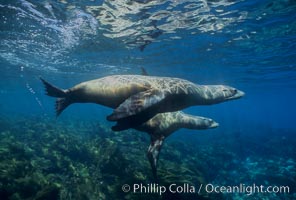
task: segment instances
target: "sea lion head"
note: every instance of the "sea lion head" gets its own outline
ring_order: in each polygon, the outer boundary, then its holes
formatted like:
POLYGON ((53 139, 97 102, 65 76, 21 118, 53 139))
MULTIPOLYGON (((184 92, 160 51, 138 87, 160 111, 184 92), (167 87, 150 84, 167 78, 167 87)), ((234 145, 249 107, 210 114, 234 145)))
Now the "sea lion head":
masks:
POLYGON ((206 129, 215 128, 219 126, 219 123, 218 123, 212 119, 204 117, 198 116, 189 115, 182 112, 179 112, 179 117, 178 121, 180 122, 179 125, 183 128, 193 129, 198 130, 206 129))
POLYGON ((206 95, 207 96, 209 101, 214 101, 211 103, 217 103, 226 101, 231 100, 237 99, 242 97, 246 94, 244 92, 237 89, 236 88, 224 85, 210 85, 212 86, 208 86, 206 90, 207 90, 206 95))
POLYGON ((200 122, 199 123, 200 129, 204 129, 215 128, 219 126, 219 123, 218 123, 212 119, 203 117, 199 117, 200 122))
POLYGON ((244 96, 245 94, 244 92, 232 87, 223 85, 221 86, 222 88, 221 87, 222 91, 222 94, 225 100, 231 100, 240 98, 244 96))

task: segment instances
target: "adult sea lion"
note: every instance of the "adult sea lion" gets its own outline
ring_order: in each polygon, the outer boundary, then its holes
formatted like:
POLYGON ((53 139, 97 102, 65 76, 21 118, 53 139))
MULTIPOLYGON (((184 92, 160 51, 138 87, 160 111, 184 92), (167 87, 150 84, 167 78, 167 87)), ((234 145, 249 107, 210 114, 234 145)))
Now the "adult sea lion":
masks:
POLYGON ((213 128, 217 128, 219 124, 212 119, 198 116, 194 116, 184 113, 180 111, 175 112, 159 113, 149 120, 141 125, 135 128, 135 129, 143 132, 147 132, 151 137, 151 142, 148 149, 147 156, 149 160, 154 178, 157 178, 157 164, 161 148, 165 139, 174 132, 181 128, 195 129, 197 130, 213 128))
POLYGON ((97 79, 83 82, 69 89, 64 90, 56 87, 41 78, 45 86, 48 95, 54 97, 58 97, 56 104, 56 112, 57 116, 68 106, 73 103, 97 103, 114 109, 112 114, 106 118, 110 121, 117 121, 117 125, 112 127, 112 130, 117 131, 125 130, 131 128, 137 127, 151 118, 158 113, 177 111, 190 106, 199 105, 208 105, 215 104, 230 100, 237 99, 243 96, 243 92, 232 87, 223 85, 198 85, 186 80, 177 78, 136 75, 113 75, 97 79))

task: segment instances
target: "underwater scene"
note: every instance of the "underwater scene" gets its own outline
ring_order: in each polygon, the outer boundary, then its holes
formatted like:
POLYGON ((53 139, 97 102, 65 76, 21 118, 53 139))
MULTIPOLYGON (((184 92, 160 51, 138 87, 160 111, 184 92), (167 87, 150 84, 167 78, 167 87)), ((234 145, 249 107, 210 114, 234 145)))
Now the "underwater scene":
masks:
POLYGON ((0 200, 104 200, 115 199, 138 200, 142 199, 171 200, 242 200, 246 199, 281 200, 296 200, 296 45, 296 1, 290 0, 83 0, 0 0, 0 200))

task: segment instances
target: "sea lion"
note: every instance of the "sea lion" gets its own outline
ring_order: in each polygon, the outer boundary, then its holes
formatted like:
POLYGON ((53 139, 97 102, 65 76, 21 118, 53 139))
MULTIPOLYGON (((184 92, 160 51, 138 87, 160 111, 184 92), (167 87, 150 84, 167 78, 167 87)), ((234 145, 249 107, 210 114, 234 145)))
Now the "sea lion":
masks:
POLYGON ((136 75, 114 75, 83 82, 69 89, 65 90, 57 88, 41 78, 45 86, 48 95, 54 97, 58 97, 56 104, 56 111, 57 117, 68 106, 73 103, 95 103, 109 107, 114 109, 112 114, 106 117, 108 121, 117 121, 116 125, 112 127, 112 130, 117 131, 125 130, 131 128, 137 127, 151 118, 158 113, 171 112, 180 110, 190 106, 199 105, 208 105, 215 104, 230 100, 237 99, 243 96, 243 92, 232 87, 221 85, 198 85, 186 80, 177 78, 136 75))
POLYGON ((174 132, 181 128, 195 129, 197 130, 213 128, 217 128, 219 124, 212 119, 198 116, 194 116, 187 114, 180 111, 175 112, 159 113, 149 120, 141 125, 135 128, 135 129, 143 132, 147 132, 151 137, 151 141, 150 145, 148 149, 147 156, 149 160, 154 178, 158 179, 157 178, 157 164, 161 148, 165 139, 174 132))

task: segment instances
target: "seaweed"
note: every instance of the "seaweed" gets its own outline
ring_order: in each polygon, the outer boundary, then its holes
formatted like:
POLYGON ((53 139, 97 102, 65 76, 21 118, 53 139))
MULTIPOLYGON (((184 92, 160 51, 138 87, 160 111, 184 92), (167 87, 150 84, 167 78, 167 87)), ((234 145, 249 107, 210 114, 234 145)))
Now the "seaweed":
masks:
MULTIPOLYGON (((236 194, 210 194, 203 190, 200 194, 180 193, 174 193, 167 192, 161 195, 157 193, 122 192, 122 185, 147 184, 156 183, 168 187, 173 183, 179 185, 188 184, 196 187, 200 185, 209 183, 223 185, 238 183, 243 183, 247 184, 253 182, 267 184, 287 184, 291 186, 291 190, 295 190, 296 163, 292 156, 295 151, 295 146, 287 139, 279 141, 275 134, 267 143, 275 146, 285 142, 286 146, 286 160, 278 153, 265 159, 260 155, 246 149, 246 154, 242 158, 240 153, 235 151, 234 138, 225 138, 222 143, 210 143, 206 145, 189 145, 193 141, 185 140, 169 140, 165 143, 159 164, 159 180, 155 182, 146 155, 147 145, 149 141, 148 135, 130 129, 119 133, 110 131, 108 125, 82 121, 69 121, 57 123, 46 118, 8 119, 0 124, 6 124, 0 130, 0 199, 58 199, 62 200, 69 199, 85 199, 89 200, 106 199, 223 199, 231 198, 236 199, 243 199, 249 196, 236 194)), ((293 199, 295 193, 278 195, 280 198, 293 199)), ((265 194, 254 194, 255 197, 272 197, 265 194)))

